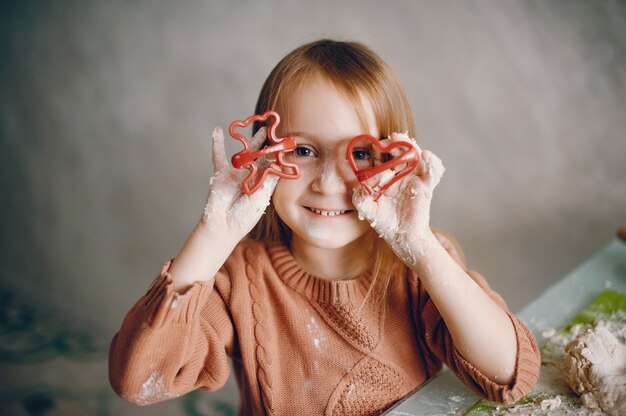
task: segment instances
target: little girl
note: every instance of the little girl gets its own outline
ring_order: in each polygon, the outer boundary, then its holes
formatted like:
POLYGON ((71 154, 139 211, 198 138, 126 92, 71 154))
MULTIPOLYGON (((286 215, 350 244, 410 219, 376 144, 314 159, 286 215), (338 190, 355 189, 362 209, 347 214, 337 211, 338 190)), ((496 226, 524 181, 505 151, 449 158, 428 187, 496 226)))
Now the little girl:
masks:
MULTIPOLYGON (((445 363, 468 387, 486 399, 510 403, 527 394, 538 378, 540 358, 534 338, 478 273, 467 270, 462 253, 452 238, 430 228, 429 217, 432 194, 445 171, 439 158, 415 144, 413 121, 405 93, 386 63, 361 44, 323 40, 298 47, 279 62, 264 83, 256 107, 256 115, 275 109, 282 117, 277 137, 294 136, 298 147, 285 157, 301 169, 298 180, 268 176, 260 189, 249 196, 242 192, 241 183, 249 171, 235 169, 226 161, 223 133, 218 127, 213 132, 214 175, 203 216, 174 260, 168 261, 146 294, 130 309, 110 347, 110 382, 117 393, 125 399, 141 405, 176 397, 195 389, 217 390, 227 382, 230 356, 241 394, 240 415, 378 415, 438 372, 445 363), (362 133, 385 139, 385 144, 403 140, 416 148, 421 158, 420 168, 391 186, 378 200, 364 190, 345 158, 349 140, 362 133)), ((356 147, 351 155, 362 167, 382 163, 381 151, 367 142, 356 147)), ((256 122, 252 147, 259 148, 266 138, 265 127, 256 122)))

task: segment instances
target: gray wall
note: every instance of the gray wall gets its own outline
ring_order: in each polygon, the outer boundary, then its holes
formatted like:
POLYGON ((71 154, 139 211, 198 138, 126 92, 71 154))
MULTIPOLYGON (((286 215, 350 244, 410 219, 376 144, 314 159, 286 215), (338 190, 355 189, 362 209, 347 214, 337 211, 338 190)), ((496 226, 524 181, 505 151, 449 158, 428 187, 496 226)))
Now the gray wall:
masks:
POLYGON ((422 145, 440 155, 448 170, 435 195, 433 223, 456 235, 466 250, 470 266, 482 272, 516 311, 611 239, 617 226, 626 222, 626 4, 616 1, 406 1, 231 2, 109 1, 44 2, 24 1, 0 7, 0 285, 34 301, 58 309, 75 318, 96 324, 110 337, 131 304, 141 295, 166 259, 175 254, 201 213, 211 172, 209 139, 211 128, 251 114, 262 81, 279 59, 296 46, 319 37, 358 40, 368 44, 392 65, 405 85, 412 104, 422 145))

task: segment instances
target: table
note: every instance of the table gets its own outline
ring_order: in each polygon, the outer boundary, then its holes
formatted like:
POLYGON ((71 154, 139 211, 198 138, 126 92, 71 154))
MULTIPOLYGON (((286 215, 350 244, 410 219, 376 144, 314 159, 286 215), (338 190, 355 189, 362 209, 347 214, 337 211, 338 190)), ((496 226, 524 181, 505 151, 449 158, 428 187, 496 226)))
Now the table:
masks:
MULTIPOLYGON (((602 290, 611 289, 626 293, 626 244, 618 239, 614 239, 580 265, 526 306, 516 315, 524 321, 540 344, 542 332, 550 328, 560 328, 587 306, 602 290)), ((391 416, 443 416, 462 415, 475 403, 479 401, 478 397, 455 377, 453 373, 446 368, 390 409, 384 414, 391 416)))

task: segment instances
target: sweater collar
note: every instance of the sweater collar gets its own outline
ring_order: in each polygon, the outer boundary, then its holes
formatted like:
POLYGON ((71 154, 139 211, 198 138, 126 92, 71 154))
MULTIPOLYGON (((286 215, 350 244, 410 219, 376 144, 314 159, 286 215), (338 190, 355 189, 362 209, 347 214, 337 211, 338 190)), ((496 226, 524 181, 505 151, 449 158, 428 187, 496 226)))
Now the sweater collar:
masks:
POLYGON ((370 286, 371 278, 371 269, 354 278, 349 280, 329 280, 322 277, 311 274, 302 269, 289 249, 281 242, 272 242, 267 244, 267 249, 274 267, 279 276, 283 281, 287 285, 309 299, 322 303, 330 303, 330 304, 347 302, 358 303, 364 299, 370 286))

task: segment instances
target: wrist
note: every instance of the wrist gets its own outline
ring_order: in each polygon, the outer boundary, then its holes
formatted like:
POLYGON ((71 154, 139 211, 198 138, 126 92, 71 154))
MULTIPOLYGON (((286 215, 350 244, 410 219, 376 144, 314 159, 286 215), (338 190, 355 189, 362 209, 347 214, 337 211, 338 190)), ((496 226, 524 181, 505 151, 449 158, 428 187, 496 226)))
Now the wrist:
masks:
POLYGON ((448 257, 447 252, 435 234, 431 231, 424 234, 420 240, 419 244, 415 246, 413 258, 414 262, 411 269, 419 275, 423 279, 429 280, 434 274, 441 264, 441 259, 448 257))
POLYGON ((213 278, 239 242, 232 239, 231 233, 225 232, 200 220, 192 231, 180 250, 170 268, 169 272, 175 284, 176 290, 183 292, 196 281, 208 281, 213 278))
POLYGON ((429 256, 433 249, 439 245, 437 238, 429 227, 422 232, 417 234, 413 241, 411 245, 412 251, 416 257, 416 258, 421 259, 429 256))
POLYGON ((196 225, 191 234, 197 235, 199 238, 211 241, 219 240, 221 246, 228 247, 234 247, 244 236, 239 236, 238 233, 228 229, 227 225, 219 222, 211 221, 207 221, 204 216, 196 225))
POLYGON ((409 268, 417 272, 422 265, 428 263, 428 259, 434 255, 439 244, 435 235, 429 229, 421 233, 415 233, 412 235, 403 234, 404 238, 388 242, 390 246, 399 259, 403 261, 409 268))

